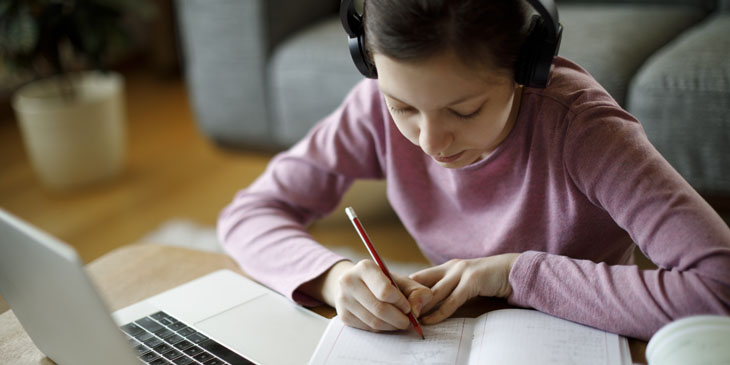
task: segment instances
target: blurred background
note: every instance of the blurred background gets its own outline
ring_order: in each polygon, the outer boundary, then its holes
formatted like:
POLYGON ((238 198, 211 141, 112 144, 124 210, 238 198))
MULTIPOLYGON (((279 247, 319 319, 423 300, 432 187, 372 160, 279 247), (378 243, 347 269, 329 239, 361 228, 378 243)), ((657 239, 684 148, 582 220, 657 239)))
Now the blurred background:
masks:
MULTIPOLYGON (((194 17, 195 8, 183 13, 181 6, 192 5, 205 8, 207 2, 176 3, 171 0, 102 0, 86 2, 97 6, 90 8, 72 8, 79 2, 46 0, 31 1, 0 0, 0 47, 4 52, 0 62, 0 207, 25 220, 74 247, 86 263, 120 246, 147 241, 196 247, 194 240, 204 241, 200 249, 215 249, 214 229, 218 214, 239 189, 246 187, 264 170, 270 158, 288 145, 259 138, 234 141, 221 141, 210 135, 196 119, 190 88, 185 76, 186 61, 196 61, 185 56, 181 27, 182 17, 194 17), (39 114, 38 99, 51 99, 50 95, 28 92, 29 86, 54 74, 75 75, 82 71, 102 69, 121 76, 123 87, 120 99, 123 120, 121 132, 114 127, 115 138, 100 145, 122 143, 120 161, 105 159, 99 167, 90 158, 108 151, 86 149, 74 151, 66 162, 59 156, 80 146, 87 149, 90 140, 104 140, 110 136, 98 136, 76 124, 68 131, 56 131, 58 120, 69 112, 49 108, 52 120, 31 123, 46 123, 45 140, 32 142, 27 121, 20 120, 39 114), (99 42, 115 43, 117 34, 105 33, 110 23, 123 33, 123 41, 104 50, 102 66, 89 56, 96 41, 86 39, 73 29, 100 36, 99 42), (48 61, 48 43, 58 44, 62 70, 55 70, 53 61, 48 61), (50 152, 51 160, 44 176, 40 154, 50 152), (112 16, 104 25, 89 20, 104 15, 112 16), (18 104, 29 105, 31 110, 23 117, 18 104), (45 150, 31 152, 33 143, 45 146, 45 150), (121 165, 113 171, 97 173, 114 164, 121 165), (60 172, 62 165, 69 165, 70 173, 60 172), (71 8, 53 7, 64 3, 71 8), (59 31, 67 37, 54 37, 59 31)), ((384 200, 369 200, 369 194, 382 194, 383 185, 364 182, 347 204, 355 204, 366 217, 373 211, 370 230, 387 240, 411 242, 384 200)), ((342 215, 315 225, 311 230, 321 241, 352 246, 356 251, 365 252, 343 211, 342 215)), ((215 8, 214 19, 202 14, 203 28, 215 28, 220 22, 235 26, 243 16, 263 16, 246 1, 225 1, 237 9, 215 8)), ((235 65, 238 58, 254 57, 246 49, 239 55, 225 43, 215 51, 201 50, 201 57, 213 56, 221 62, 235 65)), ((234 129, 248 130, 245 121, 262 117, 245 109, 226 115, 238 125, 234 129)), ((61 95, 56 104, 69 104, 74 100, 97 102, 80 91, 75 96, 61 95)), ((253 86, 229 83, 216 86, 218 93, 237 88, 248 89, 253 86)), ((404 254, 407 260, 423 260, 404 249, 390 254, 404 254)), ((224 72, 235 80, 245 71, 232 69, 224 72)), ((244 104, 229 97, 222 102, 229 107, 244 104)), ((84 118, 88 112, 72 113, 73 124, 84 118)), ((350 73, 353 80, 360 78, 353 67, 350 73)), ((327 6, 334 11, 338 2, 332 1, 327 6)), ((53 82, 61 88, 70 80, 53 82)), ((346 48, 343 38, 338 37, 340 47, 346 48)), ((249 70, 257 78, 262 70, 249 70)), ((259 87, 257 93, 266 94, 265 88, 259 87)), ((252 123, 265 125, 263 118, 252 123)))
MULTIPOLYGON (((217 216, 238 190, 250 184, 265 168, 271 157, 303 136, 312 125, 333 110, 361 77, 352 64, 337 15, 339 0, 0 0, 0 206, 75 247, 86 263, 122 245, 145 241, 183 245, 179 240, 206 241, 215 246, 214 228, 217 216), (100 131, 80 125, 93 112, 58 110, 77 101, 109 106, 112 123, 100 131), (92 91, 68 91, 81 82, 73 77, 89 70, 109 71, 118 76, 112 80, 99 76, 88 81, 92 91), (35 82, 60 74, 48 87, 35 82), (60 127, 62 117, 70 120, 68 129, 60 127), (96 93, 112 97, 101 103, 96 93)), ((730 49, 730 6, 728 0, 558 0, 564 33, 560 54, 581 63, 626 108, 640 120, 653 144, 719 213, 727 217, 730 210, 730 49)), ((425 263, 385 200, 382 182, 358 182, 342 204, 355 206, 384 257, 397 261, 425 263)), ((311 227, 312 234, 323 243, 364 253, 357 236, 339 207, 336 215, 311 227)))

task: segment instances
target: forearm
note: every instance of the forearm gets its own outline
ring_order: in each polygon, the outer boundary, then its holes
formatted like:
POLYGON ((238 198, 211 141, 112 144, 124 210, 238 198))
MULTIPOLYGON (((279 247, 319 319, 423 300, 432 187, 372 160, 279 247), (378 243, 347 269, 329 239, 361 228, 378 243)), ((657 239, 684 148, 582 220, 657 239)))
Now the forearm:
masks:
POLYGON ((243 191, 221 214, 218 224, 219 239, 226 252, 253 278, 288 297, 304 305, 313 305, 317 303, 312 299, 298 294, 295 290, 303 284, 319 276, 337 262, 343 259, 317 243, 308 233, 305 226, 291 213, 287 212, 286 208, 248 191, 243 191))
POLYGON ((528 251, 518 259, 509 277, 514 293, 509 299, 513 304, 529 307, 573 321, 612 332, 643 339, 647 339, 664 324, 683 316, 705 313, 730 313, 730 286, 726 283, 720 283, 701 274, 696 270, 659 270, 643 271, 634 266, 615 266, 584 260, 577 260, 562 256, 528 251))

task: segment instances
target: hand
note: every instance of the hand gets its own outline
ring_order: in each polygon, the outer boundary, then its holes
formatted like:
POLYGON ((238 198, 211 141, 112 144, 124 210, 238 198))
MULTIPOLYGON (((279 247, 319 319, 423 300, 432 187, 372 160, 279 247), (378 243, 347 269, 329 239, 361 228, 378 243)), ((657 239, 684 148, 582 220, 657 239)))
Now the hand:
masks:
MULTIPOLYGON (((412 310, 417 318, 424 304, 431 301, 432 294, 430 289, 407 277, 402 277, 391 272, 391 275, 402 291, 395 287, 376 264, 370 260, 363 260, 355 264, 348 262, 341 262, 334 266, 330 271, 337 279, 336 293, 334 297, 335 308, 344 323, 350 326, 374 332, 399 330, 408 328, 410 323, 406 314, 412 310)), ((325 293, 325 298, 332 298, 332 289, 329 293, 325 293)))
POLYGON ((439 304, 439 308, 421 319, 422 324, 435 324, 449 317, 462 305, 468 300, 477 296, 501 297, 505 298, 512 294, 512 289, 509 283, 509 273, 519 254, 505 254, 475 259, 454 259, 440 265, 425 269, 410 275, 411 278, 423 285, 431 288, 433 295, 432 300, 422 309, 422 313, 426 313, 439 304))

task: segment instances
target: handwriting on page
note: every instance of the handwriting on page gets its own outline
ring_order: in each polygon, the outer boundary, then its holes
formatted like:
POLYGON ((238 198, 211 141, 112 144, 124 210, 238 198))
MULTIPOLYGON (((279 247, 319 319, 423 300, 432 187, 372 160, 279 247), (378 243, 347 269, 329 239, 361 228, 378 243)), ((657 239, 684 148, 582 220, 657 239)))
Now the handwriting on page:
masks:
POLYGON ((490 312, 485 321, 480 321, 476 326, 474 346, 480 349, 476 355, 478 359, 471 359, 475 363, 489 362, 499 364, 505 363, 516 364, 534 364, 536 360, 543 364, 558 364, 562 365, 591 363, 592 364, 609 364, 607 342, 607 333, 588 327, 566 321, 537 312, 528 312, 524 311, 520 313, 507 311, 490 312))
MULTIPOLYGON (((424 326, 425 341, 412 330, 387 333, 373 333, 338 324, 341 328, 336 340, 329 349, 323 349, 327 354, 323 362, 325 364, 411 364, 417 365, 432 364, 456 364, 466 361, 472 337, 473 324, 462 318, 445 321, 435 326, 424 326)), ((337 317, 332 321, 340 321, 337 317)))

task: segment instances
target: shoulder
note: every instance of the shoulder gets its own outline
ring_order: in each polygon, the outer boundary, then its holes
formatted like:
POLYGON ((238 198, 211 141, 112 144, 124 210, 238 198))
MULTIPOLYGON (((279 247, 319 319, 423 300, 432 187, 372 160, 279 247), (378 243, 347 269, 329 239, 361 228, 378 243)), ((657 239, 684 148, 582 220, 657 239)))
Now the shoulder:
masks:
POLYGON ((554 108, 562 109, 567 113, 573 115, 596 106, 621 108, 618 104, 610 95, 587 71, 577 64, 563 57, 555 57, 549 83, 545 89, 526 88, 525 92, 534 102, 538 102, 545 107, 550 106, 554 108))
POLYGON ((641 134, 641 128, 636 118, 622 108, 598 82, 584 69, 577 64, 567 59, 560 57, 555 58, 551 78, 546 88, 542 89, 530 88, 525 88, 525 106, 524 111, 541 127, 567 134, 588 128, 599 130, 613 130, 621 125, 641 134))
POLYGON ((378 85, 377 80, 364 78, 353 87, 343 101, 344 106, 352 106, 367 112, 372 112, 375 110, 381 110, 385 105, 383 97, 378 85))

